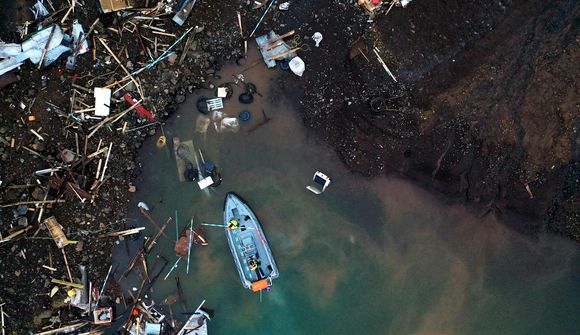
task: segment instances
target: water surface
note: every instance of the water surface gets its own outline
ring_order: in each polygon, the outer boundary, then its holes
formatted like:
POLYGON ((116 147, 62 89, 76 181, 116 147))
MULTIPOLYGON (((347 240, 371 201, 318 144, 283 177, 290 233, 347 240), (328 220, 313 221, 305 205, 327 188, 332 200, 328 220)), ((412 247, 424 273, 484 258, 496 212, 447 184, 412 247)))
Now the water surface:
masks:
MULTIPOLYGON (((159 222, 177 212, 181 229, 194 214, 197 222, 221 223, 224 197, 228 191, 235 191, 251 205, 262 224, 281 272, 271 291, 259 296, 242 287, 222 229, 206 228, 211 245, 193 249, 189 275, 182 265, 173 273, 180 277, 191 311, 204 299, 215 314, 209 326, 211 334, 572 334, 580 323, 579 257, 576 248, 571 242, 550 236, 532 240, 508 230, 494 217, 478 218, 461 206, 450 206, 410 183, 397 178, 363 178, 347 172, 331 149, 305 130, 297 114, 280 94, 279 82, 283 79, 293 80, 292 74, 267 69, 261 64, 244 74, 264 96, 247 107, 252 113, 252 120, 237 133, 217 133, 211 129, 205 134, 195 133, 195 97, 190 97, 164 129, 170 143, 173 136, 189 139, 223 170, 223 185, 209 193, 200 191, 195 183, 179 182, 171 145, 159 150, 150 140, 143 149, 143 180, 138 186, 137 201, 147 201, 159 222), (322 170, 334 179, 325 193, 318 197, 304 188, 316 170, 322 170), (250 133, 248 129, 260 122, 262 108, 272 118, 270 122, 250 133)), ((177 291, 172 275, 167 281, 158 280, 152 297, 158 302, 177 291)), ((173 262, 176 258, 172 251, 175 230, 172 226, 156 250, 173 262)), ((225 113, 235 117, 243 107, 236 102, 240 89, 226 104, 225 113)), ((232 66, 224 70, 216 84, 232 80, 241 67, 232 66)), ((173 304, 172 313, 177 318, 185 317, 179 304, 173 304)))

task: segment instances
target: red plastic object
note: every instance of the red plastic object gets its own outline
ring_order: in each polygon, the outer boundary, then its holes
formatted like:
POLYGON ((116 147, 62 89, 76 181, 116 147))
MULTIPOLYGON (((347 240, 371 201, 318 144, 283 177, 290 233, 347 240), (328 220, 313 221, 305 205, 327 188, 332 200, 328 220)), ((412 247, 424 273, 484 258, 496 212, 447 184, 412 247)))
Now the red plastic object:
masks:
MULTIPOLYGON (((151 113, 140 104, 135 105, 135 110, 142 116, 143 116, 147 117, 150 121, 154 121, 155 118, 153 114, 151 113)), ((129 103, 131 106, 136 104, 136 100, 135 102, 132 97, 127 93, 125 93, 123 97, 124 97, 125 101, 129 103)))
POLYGON ((373 0, 373 4, 376 5, 378 5, 380 2, 380 0, 373 0))

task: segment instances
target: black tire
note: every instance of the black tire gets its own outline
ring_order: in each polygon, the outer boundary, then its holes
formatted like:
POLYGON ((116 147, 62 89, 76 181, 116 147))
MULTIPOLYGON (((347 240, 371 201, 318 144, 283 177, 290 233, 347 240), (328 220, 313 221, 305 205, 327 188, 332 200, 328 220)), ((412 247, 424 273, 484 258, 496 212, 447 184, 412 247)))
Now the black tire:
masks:
POLYGON ((200 113, 204 114, 208 114, 209 112, 206 101, 207 103, 208 98, 201 96, 203 97, 198 98, 198 99, 196 103, 197 109, 200 113))
POLYGON ((242 93, 239 97, 239 102, 243 104, 249 104, 253 103, 254 99, 253 95, 250 93, 242 93))
POLYGON ((370 106, 373 111, 373 112, 378 113, 383 112, 386 107, 386 102, 384 98, 380 97, 376 97, 370 100, 370 106))

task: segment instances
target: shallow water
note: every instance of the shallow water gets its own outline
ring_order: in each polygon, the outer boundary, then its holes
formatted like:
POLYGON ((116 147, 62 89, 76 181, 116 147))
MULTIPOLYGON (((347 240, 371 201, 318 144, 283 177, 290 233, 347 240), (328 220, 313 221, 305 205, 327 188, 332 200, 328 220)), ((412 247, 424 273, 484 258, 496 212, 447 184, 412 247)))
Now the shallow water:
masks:
MULTIPOLYGON (((253 113, 249 124, 243 123, 239 132, 218 134, 211 129, 205 134, 195 133, 195 97, 190 97, 164 129, 170 143, 174 135, 183 140, 193 139, 195 146, 222 169, 223 184, 211 192, 201 192, 195 183, 179 182, 171 144, 159 150, 151 140, 143 148, 143 178, 135 200, 148 203, 155 218, 161 222, 177 210, 180 230, 194 214, 196 222, 221 223, 224 197, 228 191, 235 191, 247 201, 260 219, 281 272, 271 291, 259 296, 242 287, 222 229, 206 227, 210 246, 193 248, 189 275, 183 263, 174 273, 180 276, 190 311, 206 298, 206 306, 216 312, 209 326, 212 334, 573 334, 580 323, 580 289, 578 273, 580 265, 577 249, 572 243, 552 236, 533 241, 510 231, 492 217, 480 219, 461 206, 449 206, 409 182, 395 178, 366 179, 347 172, 331 149, 305 130, 297 114, 277 92, 279 78, 286 77, 292 81, 292 74, 268 69, 262 63, 244 74, 264 96, 246 108, 253 113), (334 179, 325 194, 317 196, 304 188, 316 170, 322 170, 334 179), (272 118, 270 122, 249 134, 247 130, 260 121, 262 108, 272 118)), ((167 281, 158 280, 152 297, 159 303, 177 289, 172 275, 167 281)), ((172 264, 175 228, 171 226, 157 248, 172 264)), ((235 117, 243 107, 236 102, 239 88, 226 104, 226 113, 235 117)), ((231 66, 222 71, 222 80, 213 80, 217 84, 229 81, 242 67, 231 66)), ((177 318, 185 318, 178 302, 171 307, 177 318)))

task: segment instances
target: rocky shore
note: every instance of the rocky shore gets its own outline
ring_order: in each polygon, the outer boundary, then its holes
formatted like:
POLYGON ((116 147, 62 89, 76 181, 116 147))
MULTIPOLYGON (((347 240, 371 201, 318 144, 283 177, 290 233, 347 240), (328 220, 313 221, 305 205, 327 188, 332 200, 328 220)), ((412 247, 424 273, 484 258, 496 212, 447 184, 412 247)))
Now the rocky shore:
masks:
MULTIPOLYGON (((547 230, 580 239, 580 215, 577 203, 580 190, 578 131, 580 124, 580 91, 578 85, 580 54, 580 5, 573 1, 549 2, 414 2, 407 8, 385 6, 371 15, 354 2, 305 0, 292 2, 288 11, 273 10, 265 19, 258 32, 274 29, 278 34, 295 29, 300 43, 309 46, 299 53, 306 63, 306 74, 283 83, 307 125, 335 147, 342 160, 353 171, 367 175, 399 173, 417 181, 451 200, 473 204, 484 215, 501 215, 515 229, 536 235, 547 230), (325 37, 316 49, 310 37, 317 31, 325 37), (380 66, 376 54, 381 55, 396 81, 380 66)), ((120 66, 97 39, 89 40, 96 51, 77 56, 75 71, 65 71, 66 56, 39 70, 31 63, 24 64, 18 73, 18 82, 0 90, 0 217, 2 238, 24 228, 29 230, 0 245, 0 303, 9 317, 5 326, 8 334, 24 334, 80 318, 80 311, 64 307, 65 289, 50 297, 52 277, 67 281, 70 276, 62 254, 40 218, 56 217, 68 239, 79 242, 66 248, 66 261, 74 279, 80 278, 78 264, 87 266, 91 280, 100 287, 111 263, 110 249, 118 239, 99 236, 131 227, 124 219, 134 180, 140 175, 139 147, 147 136, 161 136, 161 125, 195 88, 209 88, 218 81, 221 64, 235 60, 244 53, 244 41, 239 33, 237 11, 241 17, 245 37, 264 12, 264 7, 254 10, 251 3, 233 1, 199 2, 183 27, 175 26, 167 15, 159 26, 167 35, 156 35, 148 28, 136 33, 126 25, 128 17, 115 13, 101 14, 98 2, 82 2, 82 10, 75 10, 63 26, 77 19, 86 29, 99 17, 94 36, 102 39, 130 72, 152 62, 137 34, 166 48, 191 27, 189 35, 175 47, 176 57, 167 58, 137 77, 144 94, 142 104, 156 116, 153 123, 134 111, 97 131, 85 142, 98 120, 71 121, 71 97, 76 95, 90 104, 93 88, 105 86, 126 76, 120 66), (68 165, 64 150, 76 153, 75 166, 55 174, 90 192, 91 200, 86 200, 65 186, 49 187, 49 175, 35 175, 35 171, 68 165), (93 190, 100 159, 104 162, 111 144, 106 177, 93 190), (48 200, 64 201, 42 205, 31 203, 48 200)), ((11 43, 21 43, 15 27, 32 18, 28 9, 35 1, 25 1, 15 10, 16 21, 4 19, 1 40, 11 43)), ((68 1, 51 1, 58 13, 52 20, 59 23, 69 6, 68 1)), ((118 96, 111 113, 120 113, 129 106, 118 96)), ((111 282, 106 295, 116 299, 115 284, 111 282)), ((137 96, 138 88, 130 84, 125 90, 137 96)))

